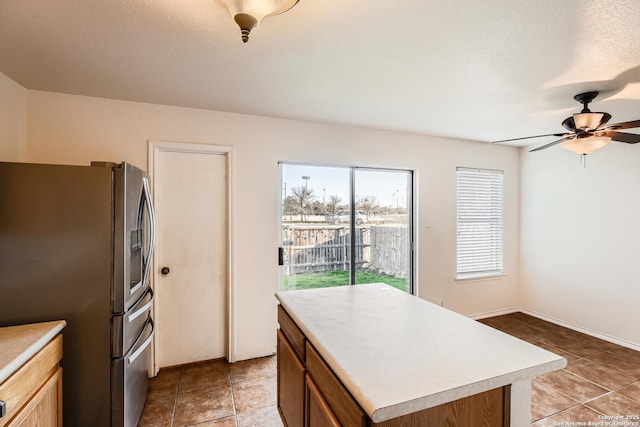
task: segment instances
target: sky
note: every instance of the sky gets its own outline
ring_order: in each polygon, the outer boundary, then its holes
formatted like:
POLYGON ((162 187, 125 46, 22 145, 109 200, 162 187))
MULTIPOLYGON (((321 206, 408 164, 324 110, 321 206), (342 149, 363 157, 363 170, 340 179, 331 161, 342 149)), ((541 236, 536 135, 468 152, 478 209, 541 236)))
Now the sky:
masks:
MULTIPOLYGON (((348 203, 349 197, 349 179, 350 169, 346 167, 316 166, 295 164, 282 164, 282 187, 283 195, 286 187, 286 195, 290 196, 292 187, 306 186, 313 191, 314 199, 323 202, 323 195, 326 202, 332 194, 341 198, 342 205, 348 203), (309 177, 306 181, 302 176, 309 177)), ((408 175, 407 171, 397 171, 366 169, 356 169, 356 175, 355 180, 357 197, 370 196, 375 196, 381 206, 396 207, 406 207, 408 175)))

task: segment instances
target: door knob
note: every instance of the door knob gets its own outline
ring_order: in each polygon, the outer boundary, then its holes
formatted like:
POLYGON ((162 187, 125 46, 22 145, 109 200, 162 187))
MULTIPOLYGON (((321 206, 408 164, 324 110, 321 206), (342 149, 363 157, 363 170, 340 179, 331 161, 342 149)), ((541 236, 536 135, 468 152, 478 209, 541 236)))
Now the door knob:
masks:
POLYGON ((169 267, 162 267, 161 272, 162 275, 167 275, 171 272, 170 271, 169 267))

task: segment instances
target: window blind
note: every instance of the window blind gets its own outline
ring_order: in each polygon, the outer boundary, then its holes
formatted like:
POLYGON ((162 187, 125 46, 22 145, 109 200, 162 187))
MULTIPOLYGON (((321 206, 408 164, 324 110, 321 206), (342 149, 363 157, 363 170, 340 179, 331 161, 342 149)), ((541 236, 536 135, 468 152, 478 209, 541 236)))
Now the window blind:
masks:
POLYGON ((503 172, 498 170, 473 169, 458 167, 457 172, 457 272, 456 277, 460 279, 491 276, 503 273, 503 172))

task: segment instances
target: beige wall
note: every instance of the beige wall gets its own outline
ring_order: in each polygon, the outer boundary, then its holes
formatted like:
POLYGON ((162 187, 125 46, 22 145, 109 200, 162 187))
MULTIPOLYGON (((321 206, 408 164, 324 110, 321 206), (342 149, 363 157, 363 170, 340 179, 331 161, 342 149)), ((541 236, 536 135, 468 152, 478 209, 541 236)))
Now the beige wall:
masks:
POLYGON ((640 349, 640 332, 638 317, 640 302, 640 169, 640 146, 613 142, 608 146, 588 156, 586 169, 580 165, 578 155, 557 147, 534 153, 522 150, 521 225, 521 275, 522 305, 536 313, 566 322, 602 336, 640 349))
POLYGON ((128 161, 147 168, 147 140, 196 142, 233 146, 235 159, 233 175, 236 205, 235 253, 237 350, 238 360, 274 352, 275 304, 273 294, 278 288, 279 272, 274 260, 277 241, 279 181, 277 161, 292 161, 416 169, 418 264, 419 296, 470 316, 520 306, 534 312, 631 345, 640 346, 640 333, 632 319, 640 298, 640 270, 636 267, 640 254, 640 198, 632 196, 638 193, 640 152, 632 145, 614 143, 590 157, 586 170, 579 165, 576 156, 559 148, 531 154, 511 148, 440 138, 182 108, 134 103, 27 90, 0 73, 0 161, 21 161, 86 164, 92 160, 128 161), (455 283, 455 166, 504 169, 505 173, 505 277, 495 280, 455 283), (256 209, 264 213, 256 218, 256 209))
POLYGON ((146 168, 148 140, 195 142, 232 146, 234 158, 235 240, 236 332, 236 355, 239 360, 275 352, 276 317, 274 292, 279 288, 279 269, 277 265, 279 176, 278 161, 312 162, 414 169, 417 173, 417 197, 418 279, 420 296, 465 314, 476 314, 518 306, 519 152, 515 148, 407 134, 183 108, 127 102, 35 91, 29 91, 29 161, 80 164, 87 164, 92 160, 127 161, 146 168), (455 283, 455 174, 456 166, 501 169, 505 171, 505 265, 507 276, 498 279, 465 283, 455 283))
POLYGON ((28 91, 17 83, 0 73, 0 161, 26 161, 27 157, 27 105, 28 91))

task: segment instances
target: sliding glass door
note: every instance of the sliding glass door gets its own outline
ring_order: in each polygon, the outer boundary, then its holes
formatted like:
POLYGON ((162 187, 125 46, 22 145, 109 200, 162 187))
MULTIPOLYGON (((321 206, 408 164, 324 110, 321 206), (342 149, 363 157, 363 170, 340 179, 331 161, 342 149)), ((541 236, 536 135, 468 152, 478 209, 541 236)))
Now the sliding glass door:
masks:
POLYGON ((383 282, 405 291, 411 292, 412 263, 411 202, 412 173, 407 171, 354 168, 353 173, 354 200, 356 211, 355 250, 356 248, 354 271, 355 279, 351 282, 357 284, 364 283, 383 282), (367 226, 357 227, 359 217, 366 219, 367 226))
POLYGON ((281 168, 282 185, 281 208, 281 245, 279 255, 282 272, 281 288, 286 290, 380 282, 386 283, 408 292, 412 292, 413 235, 412 228, 412 171, 333 166, 323 166, 282 163, 281 168))
POLYGON ((349 285, 350 251, 350 233, 348 217, 343 214, 348 210, 350 181, 350 172, 349 168, 286 164, 281 164, 282 187, 281 234, 280 261, 283 266, 281 288, 285 290, 307 288, 349 285))

